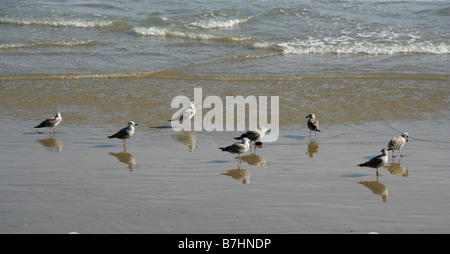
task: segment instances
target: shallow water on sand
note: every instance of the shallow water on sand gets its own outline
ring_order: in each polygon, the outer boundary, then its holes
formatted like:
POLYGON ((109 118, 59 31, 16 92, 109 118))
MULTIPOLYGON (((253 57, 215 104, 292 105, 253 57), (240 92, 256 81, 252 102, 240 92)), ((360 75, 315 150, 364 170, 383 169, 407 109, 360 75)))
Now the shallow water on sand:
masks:
MULTIPOLYGON (((299 93, 299 102, 294 95, 286 96, 289 92, 267 86, 261 94, 280 94, 281 132, 277 142, 263 144, 254 155, 246 153, 239 168, 233 155, 222 152, 217 148, 233 143, 240 132, 176 132, 168 128, 153 128, 167 125, 167 120, 175 110, 170 108, 166 97, 172 96, 176 81, 158 81, 175 84, 172 88, 147 79, 89 79, 81 80, 10 81, 3 84, 0 130, 2 145, 0 159, 0 227, 2 233, 66 233, 74 231, 81 233, 366 233, 374 231, 381 233, 450 233, 449 201, 450 181, 448 150, 450 145, 448 109, 444 102, 420 95, 412 85, 408 91, 412 98, 388 107, 390 94, 373 99, 370 89, 360 90, 357 86, 338 93, 352 97, 362 92, 360 101, 354 103, 361 108, 380 107, 380 111, 361 111, 343 99, 343 106, 331 113, 328 107, 337 107, 340 102, 330 99, 328 105, 299 93), (380 169, 381 176, 377 177, 374 170, 355 166, 378 154, 390 139, 404 131, 410 133, 410 140, 402 150, 404 157, 389 158, 389 165, 380 169), (53 98, 64 119, 54 136, 45 129, 33 129, 54 107, 44 101, 55 93, 63 96, 53 98), (137 121, 136 133, 124 151, 121 140, 111 140, 106 137, 126 125, 127 120, 137 121), (314 103, 322 132, 310 137, 306 126, 307 102, 314 103), (38 96, 8 100, 11 94, 22 93, 21 89, 38 92, 38 96), (80 89, 87 84, 98 84, 91 91, 80 89), (94 93, 103 84, 103 94, 94 93), (128 100, 124 90, 134 99, 128 100)), ((429 94, 442 99, 448 98, 448 87, 440 81, 431 81, 438 90, 429 90, 429 94)), ((231 82, 227 88, 203 86, 204 96, 212 94, 225 95, 235 83, 231 82)), ((313 80, 316 91, 326 93, 327 81, 313 80)), ((296 85, 282 81, 280 86, 311 89, 301 81, 296 85)), ((192 85, 177 87, 189 97, 192 93, 192 85)), ((254 82, 248 82, 247 87, 252 92, 257 90, 254 82)), ((384 84, 384 80, 373 80, 367 83, 384 84)), ((391 87, 396 92, 404 87, 391 87)))

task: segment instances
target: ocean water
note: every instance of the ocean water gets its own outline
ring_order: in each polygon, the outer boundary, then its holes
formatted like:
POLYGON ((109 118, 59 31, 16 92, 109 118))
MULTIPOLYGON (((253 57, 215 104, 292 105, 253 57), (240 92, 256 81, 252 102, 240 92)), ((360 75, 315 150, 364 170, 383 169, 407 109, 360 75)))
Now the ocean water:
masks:
POLYGON ((63 75, 88 77, 147 76, 168 72, 172 75, 184 76, 221 77, 276 77, 280 78, 319 75, 383 73, 406 74, 447 74, 450 35, 448 29, 450 7, 448 1, 209 1, 7 1, 2 1, 0 12, 0 30, 1 78, 34 75, 44 76, 63 75), (405 62, 405 57, 414 60, 405 62))
MULTIPOLYGON (((450 233, 450 161, 448 157, 450 116, 450 56, 450 3, 446 1, 264 1, 60 1, 0 0, 0 139, 2 143, 0 157, 0 233, 244 233, 450 233), (279 96, 280 135, 276 142, 265 143, 252 154, 248 151, 239 167, 234 156, 216 149, 232 143, 240 132, 204 131, 176 132, 166 126, 176 109, 170 107, 172 99, 180 94, 193 99, 195 88, 202 88, 203 99, 209 96, 279 96), (375 170, 356 166, 379 153, 389 140, 405 131, 409 132, 410 140, 401 151, 408 156, 393 159, 375 175, 375 170), (138 123, 135 135, 124 150, 121 140, 106 139, 130 120, 138 123), (64 118, 55 135, 32 127, 59 111, 64 118), (321 132, 309 137, 305 116, 312 112, 319 118, 321 132)), ((203 108, 202 115, 208 114, 210 108, 203 108)))

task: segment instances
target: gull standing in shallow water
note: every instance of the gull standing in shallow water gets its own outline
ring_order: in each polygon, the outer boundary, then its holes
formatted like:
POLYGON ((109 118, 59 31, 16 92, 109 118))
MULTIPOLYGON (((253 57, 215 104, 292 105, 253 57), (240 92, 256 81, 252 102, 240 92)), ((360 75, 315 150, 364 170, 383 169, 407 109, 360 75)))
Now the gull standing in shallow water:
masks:
POLYGON ((191 101, 189 106, 180 112, 180 114, 176 117, 167 121, 185 120, 189 120, 195 115, 196 111, 194 102, 191 101))
POLYGON ((52 130, 53 127, 53 133, 56 133, 56 126, 62 121, 62 117, 59 111, 56 115, 45 120, 43 122, 33 128, 42 128, 46 127, 50 128, 50 133, 52 130))
POLYGON ((315 131, 316 134, 316 131, 320 132, 319 127, 319 121, 315 119, 315 115, 312 113, 307 116, 304 118, 309 118, 307 122, 308 129, 310 130, 310 135, 311 137, 311 132, 314 131, 315 131))
POLYGON ((126 141, 126 139, 131 138, 134 134, 134 126, 137 126, 136 122, 130 121, 128 122, 128 126, 120 130, 116 133, 110 136, 107 137, 110 138, 114 138, 123 139, 124 148, 125 147, 127 146, 126 141))
POLYGON ((249 139, 244 137, 241 142, 237 142, 232 145, 222 148, 218 148, 222 150, 222 151, 226 151, 229 152, 233 154, 238 154, 238 161, 241 162, 241 154, 247 152, 249 149, 249 139))
MULTIPOLYGON (((255 147, 256 145, 256 141, 264 137, 265 133, 269 130, 267 128, 263 127, 262 128, 249 131, 243 134, 239 137, 233 138, 237 140, 241 140, 244 138, 250 139, 248 140, 255 142, 255 147)), ((251 146, 251 142, 250 143, 250 148, 251 146)))
POLYGON ((392 157, 396 157, 394 155, 394 151, 397 150, 399 151, 401 157, 405 156, 403 154, 402 156, 401 149, 408 140, 409 136, 407 132, 403 133, 399 136, 392 138, 385 148, 388 150, 392 150, 392 157))
POLYGON ((382 167, 386 164, 388 160, 388 155, 387 150, 388 149, 384 148, 381 150, 382 154, 372 158, 368 161, 364 163, 357 165, 360 167, 367 167, 376 168, 377 170, 377 176, 379 175, 378 170, 378 168, 382 167))

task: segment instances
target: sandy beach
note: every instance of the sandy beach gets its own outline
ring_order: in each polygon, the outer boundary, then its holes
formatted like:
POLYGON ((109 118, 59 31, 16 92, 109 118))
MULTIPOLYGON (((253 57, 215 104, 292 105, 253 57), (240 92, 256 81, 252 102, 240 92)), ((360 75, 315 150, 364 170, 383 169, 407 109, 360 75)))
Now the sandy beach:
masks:
MULTIPOLYGON (((42 94, 30 100, 16 98, 16 105, 2 98, 2 120, 0 126, 2 143, 0 188, 1 232, 8 233, 314 233, 449 233, 450 226, 449 205, 450 178, 448 152, 450 141, 447 129, 449 119, 444 106, 442 111, 419 113, 422 108, 398 118, 397 106, 383 110, 384 114, 373 114, 372 121, 350 117, 358 114, 366 115, 358 109, 335 114, 319 109, 315 115, 321 120, 321 132, 310 137, 305 118, 309 111, 292 108, 282 114, 280 133, 278 142, 266 143, 256 149, 256 154, 246 153, 239 169, 234 155, 220 151, 218 147, 233 143, 240 132, 177 132, 165 127, 173 111, 146 110, 139 101, 130 102, 134 107, 125 107, 120 92, 108 95, 117 100, 99 102, 82 95, 81 89, 62 94, 58 100, 64 120, 53 136, 47 129, 32 129, 44 116, 41 109, 47 107, 44 98, 54 93, 50 85, 41 90, 34 85, 26 86, 21 80, 16 88, 27 90, 39 89, 42 94), (402 150, 404 157, 389 158, 388 165, 380 169, 381 176, 377 177, 375 169, 356 167, 361 163, 378 154, 390 139, 404 131, 410 133, 409 141, 402 150), (129 119, 139 124, 125 151, 121 140, 111 140, 106 137, 125 125, 129 119), (430 119, 429 114, 441 114, 441 117, 430 119), (415 114, 418 119, 409 119, 415 114)), ((62 89, 80 81, 37 81, 56 84, 54 89, 62 89)), ((104 83, 130 84, 129 80, 108 80, 104 83)), ((5 98, 15 91, 4 89, 5 98)), ((83 84, 91 81, 98 84, 98 80, 81 80, 83 84)), ((416 108, 405 101, 410 110, 416 108)), ((139 78, 136 83, 146 83, 139 78)))

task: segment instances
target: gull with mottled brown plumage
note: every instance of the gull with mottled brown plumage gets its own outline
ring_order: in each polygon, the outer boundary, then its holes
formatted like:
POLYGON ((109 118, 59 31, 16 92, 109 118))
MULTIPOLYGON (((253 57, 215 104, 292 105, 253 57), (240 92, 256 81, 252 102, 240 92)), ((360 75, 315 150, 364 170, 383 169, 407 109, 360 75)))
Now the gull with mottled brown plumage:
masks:
POLYGON ((56 126, 59 125, 62 120, 62 116, 61 115, 59 111, 56 115, 45 120, 38 125, 33 128, 43 128, 47 127, 50 128, 50 131, 51 133, 53 128, 53 133, 56 133, 56 126))
POLYGON ((392 150, 392 157, 396 157, 394 155, 394 151, 397 150, 399 151, 401 157, 405 156, 401 153, 401 148, 406 144, 404 143, 408 142, 409 134, 405 132, 399 136, 392 138, 389 142, 386 147, 387 150, 392 150))
POLYGON ((312 113, 307 116, 304 118, 309 118, 307 122, 308 129, 310 130, 310 137, 313 130, 316 134, 317 131, 320 132, 319 127, 319 122, 316 118, 315 120, 315 115, 312 113))

